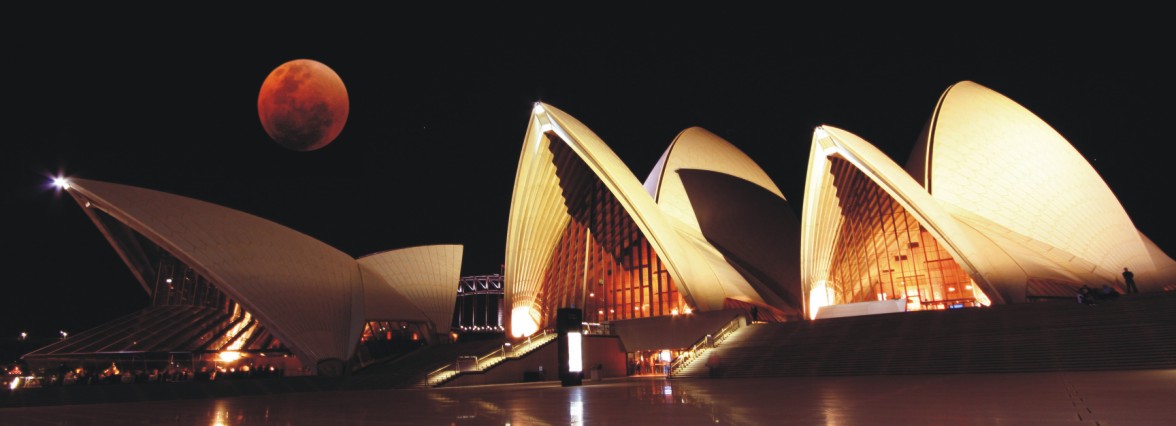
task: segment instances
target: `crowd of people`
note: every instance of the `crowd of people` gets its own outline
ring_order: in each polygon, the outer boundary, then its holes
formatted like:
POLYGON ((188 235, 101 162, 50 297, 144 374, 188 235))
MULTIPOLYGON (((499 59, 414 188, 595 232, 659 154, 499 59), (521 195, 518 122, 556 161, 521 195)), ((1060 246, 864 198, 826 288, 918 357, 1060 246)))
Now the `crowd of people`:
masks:
POLYGON ((88 369, 82 366, 68 367, 63 363, 56 370, 40 369, 29 375, 16 366, 5 375, 26 377, 21 387, 28 388, 34 387, 150 383, 202 381, 271 377, 279 377, 285 372, 272 366, 256 368, 245 366, 228 368, 215 366, 204 366, 194 371, 189 367, 171 366, 164 368, 140 369, 123 369, 118 367, 117 363, 113 363, 99 371, 88 369))

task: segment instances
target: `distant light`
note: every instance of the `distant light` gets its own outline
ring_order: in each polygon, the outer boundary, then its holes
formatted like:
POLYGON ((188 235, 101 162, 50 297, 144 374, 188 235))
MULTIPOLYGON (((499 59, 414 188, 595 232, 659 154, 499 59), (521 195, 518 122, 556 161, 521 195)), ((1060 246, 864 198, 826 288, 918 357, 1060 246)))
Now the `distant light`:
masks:
POLYGON ((15 377, 10 384, 10 390, 14 390, 18 388, 20 384, 21 378, 19 377, 15 377))
POLYGON ((241 358, 241 353, 234 351, 226 351, 224 352, 220 352, 218 356, 221 361, 228 362, 232 362, 237 360, 241 358))
POLYGON ((62 176, 58 176, 53 178, 52 185, 59 189, 70 189, 70 184, 69 180, 62 176))
POLYGON ((688 306, 684 308, 684 313, 687 314, 691 314, 693 311, 691 307, 688 306))
POLYGON ((675 315, 675 316, 679 314, 679 309, 677 308, 673 308, 671 311, 671 315, 675 315))
POLYGON ((22 341, 27 339, 28 333, 26 332, 22 332, 20 333, 21 339, 22 341))
POLYGON ((172 278, 167 278, 165 281, 165 282, 170 284, 173 281, 172 278))
POLYGON ((61 333, 62 338, 64 338, 68 337, 68 333, 65 331, 59 331, 60 335, 61 333))
POLYGON ((956 290, 956 288, 954 287, 949 287, 948 290, 950 292, 955 292, 956 290))

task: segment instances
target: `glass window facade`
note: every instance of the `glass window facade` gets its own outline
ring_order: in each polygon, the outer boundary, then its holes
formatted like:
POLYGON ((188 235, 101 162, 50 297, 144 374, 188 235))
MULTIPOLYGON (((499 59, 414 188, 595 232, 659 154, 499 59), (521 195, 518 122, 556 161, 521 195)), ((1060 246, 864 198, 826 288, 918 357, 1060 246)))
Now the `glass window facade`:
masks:
POLYGON ((572 219, 565 228, 553 253, 538 296, 542 328, 550 327, 555 321, 556 309, 563 307, 579 307, 583 309, 585 323, 602 323, 618 320, 687 313, 688 307, 661 260, 626 210, 611 192, 566 144, 554 141, 550 144, 567 210, 572 219))
POLYGON ((833 304, 893 299, 907 299, 907 310, 938 309, 978 306, 987 300, 968 275, 954 260, 948 251, 908 212, 887 193, 849 162, 838 157, 831 157, 833 180, 842 215, 826 289, 833 304))

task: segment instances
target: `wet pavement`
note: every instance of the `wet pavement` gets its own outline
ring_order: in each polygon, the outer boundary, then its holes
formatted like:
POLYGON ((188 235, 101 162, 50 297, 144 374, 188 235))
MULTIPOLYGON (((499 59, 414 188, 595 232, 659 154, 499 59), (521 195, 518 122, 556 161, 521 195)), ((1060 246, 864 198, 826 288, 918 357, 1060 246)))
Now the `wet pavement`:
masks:
POLYGON ((1111 371, 1000 374, 871 376, 667 380, 661 377, 617 378, 565 387, 558 382, 525 383, 422 390, 377 390, 316 392, 173 401, 54 406, 0 409, 0 425, 541 425, 631 425, 635 424, 682 425, 1025 425, 1083 424, 1098 425, 1176 425, 1176 370, 1111 371))

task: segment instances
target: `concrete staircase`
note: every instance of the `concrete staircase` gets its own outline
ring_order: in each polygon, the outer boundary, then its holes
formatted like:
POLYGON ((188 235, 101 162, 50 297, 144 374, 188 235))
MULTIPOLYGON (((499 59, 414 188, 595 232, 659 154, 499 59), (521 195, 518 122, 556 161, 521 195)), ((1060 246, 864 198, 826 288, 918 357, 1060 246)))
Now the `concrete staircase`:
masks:
POLYGON ((453 343, 430 345, 416 350, 398 358, 368 366, 346 377, 340 387, 344 389, 385 389, 417 387, 426 377, 426 373, 450 366, 460 357, 482 355, 501 347, 506 338, 499 338, 453 343))
POLYGON ((440 386, 465 373, 474 373, 483 372, 505 362, 523 357, 537 349, 555 341, 557 334, 550 330, 544 330, 539 333, 519 342, 509 349, 504 345, 505 339, 501 340, 495 348, 476 355, 467 355, 470 362, 463 364, 459 361, 447 364, 428 373, 412 387, 419 388, 430 388, 440 386))
POLYGON ((1093 306, 1080 305, 1074 300, 1054 300, 978 308, 886 314, 783 323, 758 323, 745 327, 674 375, 678 378, 710 376, 705 359, 717 353, 722 361, 718 377, 881 375, 1152 369, 1176 368, 1176 292, 1125 295, 1093 306))

